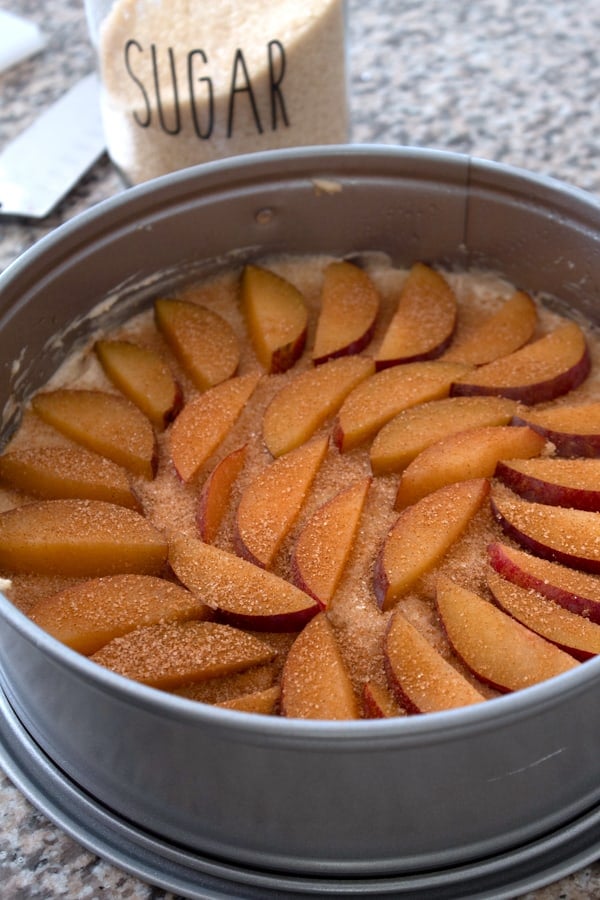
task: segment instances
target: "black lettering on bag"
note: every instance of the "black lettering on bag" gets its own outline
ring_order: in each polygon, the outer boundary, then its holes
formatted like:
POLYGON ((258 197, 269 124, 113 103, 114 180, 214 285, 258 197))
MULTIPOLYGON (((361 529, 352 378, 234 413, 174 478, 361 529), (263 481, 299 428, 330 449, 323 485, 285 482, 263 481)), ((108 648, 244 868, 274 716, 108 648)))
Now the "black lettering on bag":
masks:
POLYGON ((164 132, 171 135, 177 135, 181 130, 181 117, 180 113, 174 55, 173 49, 169 46, 168 51, 173 92, 175 120, 172 127, 169 128, 165 120, 161 98, 156 45, 151 45, 153 73, 158 114, 161 127, 164 132))
POLYGON ((284 98, 280 88, 285 74, 286 64, 285 49, 279 40, 271 40, 268 45, 268 54, 270 89, 271 123, 272 130, 277 130, 277 108, 279 107, 284 125, 289 128, 289 123, 284 98), (279 58, 279 67, 277 73, 275 65, 275 50, 279 58))
POLYGON ((126 42, 124 50, 125 67, 128 74, 132 80, 139 88, 143 99, 146 112, 146 118, 142 119, 134 109, 133 116, 138 125, 144 128, 148 127, 151 123, 152 116, 150 103, 148 95, 141 80, 134 74, 131 64, 130 57, 130 50, 135 47, 138 51, 142 52, 142 46, 136 41, 132 39, 126 42))
POLYGON ((199 49, 194 49, 188 53, 187 65, 188 71, 188 83, 192 115, 195 133, 200 139, 208 139, 212 134, 214 123, 214 97, 212 81, 209 77, 200 77, 195 81, 193 71, 194 66, 193 63, 195 56, 200 56, 203 63, 206 64, 208 60, 203 50, 199 49), (200 84, 205 83, 207 91, 207 122, 206 127, 203 131, 201 124, 200 115, 196 102, 196 92, 193 87, 196 83, 200 84))
POLYGON ((262 134, 263 130, 254 94, 244 58, 242 51, 238 48, 235 54, 232 74, 228 116, 227 135, 228 139, 232 136, 233 128, 234 110, 236 95, 244 93, 248 95, 258 133, 262 134), (241 69, 243 76, 243 80, 241 86, 237 86, 239 69, 241 69))

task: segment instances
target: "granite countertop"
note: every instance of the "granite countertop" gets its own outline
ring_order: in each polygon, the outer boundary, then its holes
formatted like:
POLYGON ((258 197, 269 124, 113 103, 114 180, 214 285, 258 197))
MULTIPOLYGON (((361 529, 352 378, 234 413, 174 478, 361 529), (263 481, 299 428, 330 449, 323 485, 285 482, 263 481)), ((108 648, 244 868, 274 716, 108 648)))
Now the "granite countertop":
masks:
MULTIPOLYGON (((600 7, 596 0, 479 0, 475 4, 464 0, 349 0, 350 78, 353 141, 422 146, 458 151, 523 167, 558 178, 600 195, 600 7)), ((0 776, 0 896, 5 900, 44 898, 172 898, 170 894, 148 886, 93 856, 35 810, 6 777, 0 776)), ((88 39, 82 0, 2 0, 2 8, 38 22, 48 39, 45 50, 0 75, 0 151, 52 101, 94 68, 94 55, 88 39)), ((125 189, 105 155, 49 217, 41 222, 0 218, 0 271, 45 234, 97 202, 125 189)), ((595 864, 553 884, 527 894, 527 900, 580 900, 600 896, 600 864, 595 864)))

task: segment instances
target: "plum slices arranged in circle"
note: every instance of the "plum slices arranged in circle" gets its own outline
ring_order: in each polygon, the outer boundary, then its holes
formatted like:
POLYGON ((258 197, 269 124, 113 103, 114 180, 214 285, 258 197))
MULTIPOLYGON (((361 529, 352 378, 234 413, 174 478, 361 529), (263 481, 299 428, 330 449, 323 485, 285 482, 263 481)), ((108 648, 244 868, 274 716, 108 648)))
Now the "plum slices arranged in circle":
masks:
POLYGON ((600 392, 597 339, 591 328, 563 317, 495 275, 444 272, 421 262, 400 270, 379 254, 348 259, 279 257, 221 272, 172 296, 157 296, 150 307, 117 327, 95 335, 88 347, 69 358, 23 410, 22 421, 0 456, 0 571, 8 597, 36 624, 73 650, 121 676, 194 701, 252 713, 333 720, 415 715, 481 703, 577 668, 600 651, 600 392))

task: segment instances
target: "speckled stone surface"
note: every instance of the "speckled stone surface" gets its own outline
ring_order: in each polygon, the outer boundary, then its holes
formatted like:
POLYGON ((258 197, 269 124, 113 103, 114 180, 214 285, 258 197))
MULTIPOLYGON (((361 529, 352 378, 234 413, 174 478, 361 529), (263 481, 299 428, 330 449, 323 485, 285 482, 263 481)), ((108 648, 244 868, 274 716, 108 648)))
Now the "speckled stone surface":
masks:
MULTIPOLYGON (((349 0, 350 92, 353 121, 352 140, 448 149, 521 166, 561 179, 600 195, 600 7, 596 0, 477 0, 349 0)), ((0 897, 4 900, 41 900, 47 898, 167 899, 173 896, 145 884, 93 856, 45 819, 3 775, 0 779, 0 897)), ((45 51, 0 75, 0 150, 48 105, 95 66, 81 0, 0 0, 1 7, 37 22, 49 38, 45 51)), ((40 223, 0 218, 0 271, 47 232, 95 203, 124 189, 107 158, 103 157, 52 215, 40 223)), ((600 864, 595 864, 527 895, 526 900, 584 900, 600 897, 600 864)))

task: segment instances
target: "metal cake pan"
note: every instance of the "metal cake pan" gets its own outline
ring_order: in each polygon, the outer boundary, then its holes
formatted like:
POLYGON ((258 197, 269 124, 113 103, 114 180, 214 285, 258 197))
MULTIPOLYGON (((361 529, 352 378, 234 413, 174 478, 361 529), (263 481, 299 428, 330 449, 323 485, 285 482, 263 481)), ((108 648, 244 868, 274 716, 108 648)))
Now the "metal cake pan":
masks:
POLYGON ((193 900, 292 900, 298 898, 362 896, 375 900, 403 897, 413 900, 508 900, 550 883, 585 866, 597 857, 600 828, 600 807, 596 807, 553 831, 509 851, 461 865, 387 876, 301 876, 240 865, 187 850, 140 829, 105 807, 65 776, 28 735, 4 696, 0 692, 0 765, 27 797, 57 825, 97 855, 149 883, 193 900))
MULTIPOLYGON (((597 841, 596 812, 600 797, 600 761, 596 749, 600 732, 600 660, 596 659, 558 678, 477 707, 406 719, 336 723, 277 719, 212 708, 136 685, 96 666, 41 632, 5 598, 0 596, 0 678, 9 707, 28 736, 20 752, 26 756, 34 746, 64 778, 119 821, 187 853, 301 879, 396 878, 470 865, 509 853, 586 820, 587 854, 597 841)), ((5 374, 0 390, 5 432, 11 431, 20 402, 41 385, 63 357, 101 323, 122 318, 168 285, 232 263, 283 251, 344 254, 383 250, 399 265, 422 259, 460 268, 483 267, 498 271, 522 288, 557 297, 574 312, 597 321, 600 274, 600 206, 591 196, 546 178, 463 156, 431 151, 360 146, 277 151, 186 170, 130 190, 78 217, 40 242, 0 277, 0 361, 5 374), (88 315, 105 298, 101 311, 88 315)))

